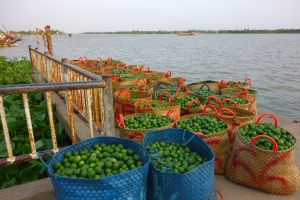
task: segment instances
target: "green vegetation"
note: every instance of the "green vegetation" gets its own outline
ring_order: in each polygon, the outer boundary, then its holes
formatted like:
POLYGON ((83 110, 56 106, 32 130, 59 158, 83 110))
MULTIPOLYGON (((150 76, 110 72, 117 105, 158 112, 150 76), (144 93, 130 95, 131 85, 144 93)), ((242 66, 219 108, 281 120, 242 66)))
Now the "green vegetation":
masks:
POLYGON ((184 129, 194 132, 198 132, 202 133, 206 135, 217 133, 223 131, 227 129, 227 125, 221 120, 217 118, 203 115, 198 115, 200 116, 196 116, 189 119, 179 120, 178 123, 178 127, 184 129))
POLYGON ((170 143, 161 142, 157 142, 146 146, 148 147, 151 154, 157 154, 157 153, 161 156, 153 158, 154 162, 153 163, 156 168, 162 171, 166 171, 167 170, 170 172, 174 172, 183 174, 188 172, 209 160, 205 157, 200 155, 195 152, 192 152, 190 148, 187 146, 183 144, 179 144, 174 142, 170 143))
MULTIPOLYGON (((239 129, 240 134, 249 142, 255 137, 259 135, 265 134, 271 137, 275 140, 278 145, 278 147, 279 151, 286 150, 292 147, 296 142, 295 138, 289 133, 281 127, 277 127, 272 124, 258 124, 252 123, 241 127, 239 129)), ((261 138, 257 140, 256 145, 258 147, 267 150, 273 150, 273 146, 271 141, 269 139, 265 138, 261 138)))
POLYGON ((174 122, 174 120, 168 117, 164 116, 149 114, 145 114, 143 115, 139 115, 127 117, 124 118, 125 126, 127 129, 135 129, 140 130, 153 129, 160 128, 169 125, 174 122))
POLYGON ((30 61, 24 58, 20 60, 14 59, 10 60, 5 58, 6 57, 0 57, 0 73, 1 71, 0 80, 0 85, 19 84, 26 83, 30 83, 32 82, 31 78, 32 74, 32 69, 30 61))
POLYGON ((74 152, 66 152, 62 161, 54 163, 55 174, 62 176, 74 178, 101 178, 121 173, 124 173, 130 170, 132 170, 143 165, 143 163, 138 155, 134 153, 132 149, 126 148, 121 144, 103 144, 95 144, 92 148, 74 152))
MULTIPOLYGON (((12 144, 13 152, 15 156, 18 155, 31 153, 25 114, 22 96, 18 94, 11 95, 3 96, 7 122, 12 144)), ((50 132, 49 120, 47 112, 47 105, 43 95, 40 93, 29 93, 28 98, 33 129, 37 150, 44 150, 52 148, 52 142, 50 132)), ((0 189, 46 177, 38 172, 42 169, 42 164, 37 160, 33 160, 22 164, 15 164, 4 167, 0 167, 0 189)), ((0 59, 0 67, 1 71, 0 78, 0 84, 27 84, 32 82, 31 78, 32 70, 30 62, 24 58, 18 61, 17 59, 9 60, 2 57, 0 59)), ((70 144, 69 140, 61 123, 56 122, 56 130, 58 143, 61 147, 70 144)), ((0 124, 0 159, 8 157, 3 133, 2 124, 0 124)))

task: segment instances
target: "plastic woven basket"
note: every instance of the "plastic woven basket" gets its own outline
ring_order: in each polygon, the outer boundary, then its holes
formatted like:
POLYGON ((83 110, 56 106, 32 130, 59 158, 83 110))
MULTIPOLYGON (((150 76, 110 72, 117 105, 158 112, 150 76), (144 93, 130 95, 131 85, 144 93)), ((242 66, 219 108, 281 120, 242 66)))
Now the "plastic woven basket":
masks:
POLYGON ((56 198, 60 200, 83 200, 81 199, 90 200, 95 199, 108 200, 115 199, 119 200, 130 199, 135 200, 146 199, 147 176, 149 167, 150 160, 147 152, 142 146, 130 140, 111 137, 106 137, 102 136, 87 140, 70 146, 60 151, 54 155, 48 163, 46 163, 41 159, 44 164, 45 164, 51 179, 56 198), (100 143, 113 144, 123 144, 125 148, 129 148, 139 155, 144 165, 124 173, 114 175, 98 179, 78 178, 72 178, 59 176, 54 173, 53 167, 54 163, 62 161, 64 154, 68 151, 72 152, 90 148, 95 144, 102 144, 100 143))
POLYGON ((168 129, 164 130, 147 133, 144 138, 144 145, 145 145, 157 142, 174 142, 188 145, 192 151, 196 152, 208 158, 208 161, 192 170, 184 174, 174 173, 164 171, 154 168, 152 164, 151 164, 149 172, 148 193, 147 192, 148 199, 155 200, 215 200, 217 199, 215 191, 214 162, 214 154, 206 143, 198 136, 182 129, 168 129))

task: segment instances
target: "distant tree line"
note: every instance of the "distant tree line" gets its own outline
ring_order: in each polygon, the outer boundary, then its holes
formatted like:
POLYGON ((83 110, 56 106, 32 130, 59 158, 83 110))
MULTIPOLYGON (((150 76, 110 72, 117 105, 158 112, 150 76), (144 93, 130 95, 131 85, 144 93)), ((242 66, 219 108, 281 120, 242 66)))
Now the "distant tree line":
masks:
POLYGON ((82 34, 175 34, 179 32, 194 32, 199 33, 218 34, 232 34, 236 33, 241 34, 245 33, 246 34, 259 34, 286 33, 300 33, 300 29, 272 29, 274 30, 266 29, 252 29, 232 30, 216 30, 218 31, 212 30, 198 30, 194 29, 196 30, 189 30, 181 31, 183 30, 165 31, 160 30, 156 31, 141 31, 137 30, 129 31, 125 31, 105 32, 85 32, 82 34))

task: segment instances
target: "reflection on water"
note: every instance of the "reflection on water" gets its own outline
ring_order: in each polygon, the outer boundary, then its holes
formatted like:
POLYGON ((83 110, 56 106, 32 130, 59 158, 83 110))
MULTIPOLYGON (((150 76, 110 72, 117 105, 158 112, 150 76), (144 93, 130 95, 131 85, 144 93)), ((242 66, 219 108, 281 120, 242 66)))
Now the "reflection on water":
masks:
MULTIPOLYGON (((175 76, 185 76, 189 82, 197 81, 207 79, 213 79, 217 80, 226 79, 241 80, 247 74, 251 76, 254 82, 254 86, 258 91, 258 106, 263 109, 294 118, 300 119, 300 35, 296 34, 222 34, 218 35, 210 34, 201 34, 196 36, 186 37, 179 37, 175 35, 89 35, 79 34, 72 37, 62 36, 54 36, 53 41, 54 51, 57 57, 77 58, 81 56, 85 56, 89 58, 95 58, 99 56, 104 58, 112 56, 113 58, 118 59, 131 64, 145 64, 150 67, 155 69, 164 71, 171 70, 175 76)), ((0 55, 10 57, 28 56, 27 45, 36 46, 36 39, 33 35, 32 37, 25 37, 18 47, 4 49, 0 49, 0 55)), ((42 42, 40 39, 40 48, 43 48, 42 42)))

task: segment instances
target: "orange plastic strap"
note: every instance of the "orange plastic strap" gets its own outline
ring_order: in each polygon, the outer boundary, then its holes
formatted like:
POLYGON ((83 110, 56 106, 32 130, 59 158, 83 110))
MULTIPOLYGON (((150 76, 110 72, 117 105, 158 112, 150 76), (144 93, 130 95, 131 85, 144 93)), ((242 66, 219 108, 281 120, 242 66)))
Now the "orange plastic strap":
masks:
POLYGON ((228 108, 222 108, 218 110, 217 115, 221 118, 228 119, 232 118, 236 118, 236 113, 228 108), (230 113, 232 115, 222 115, 221 111, 222 113, 222 111, 226 111, 230 113))
POLYGON ((177 121, 179 117, 179 114, 174 110, 170 109, 172 110, 169 110, 166 116, 170 118, 170 115, 173 114, 173 118, 174 122, 178 122, 177 121))
POLYGON ((186 92, 186 93, 190 93, 190 90, 183 84, 182 84, 177 88, 176 93, 179 93, 181 90, 181 88, 184 88, 186 92))
POLYGON ((125 127, 124 117, 123 114, 119 114, 119 122, 122 128, 124 129, 125 127))
POLYGON ((221 105, 223 105, 224 102, 228 101, 234 104, 235 107, 238 108, 238 104, 233 100, 229 98, 225 98, 221 101, 221 105))
POLYGON ((127 101, 128 100, 129 100, 130 95, 129 94, 128 90, 119 90, 117 94, 118 97, 120 97, 120 95, 124 93, 127 101))
POLYGON ((171 77, 172 73, 171 71, 167 71, 163 76, 165 76, 167 78, 171 77))
POLYGON ((255 144, 259 139, 264 137, 268 139, 272 142, 273 146, 273 149, 276 154, 278 151, 278 146, 275 140, 271 137, 265 134, 262 135, 259 135, 253 138, 251 142, 249 143, 251 144, 255 145, 255 144))
POLYGON ((250 99, 249 92, 243 92, 236 95, 238 97, 245 96, 248 101, 250 101, 250 99))
POLYGON ((250 87, 252 87, 252 83, 253 83, 251 78, 247 76, 246 76, 244 81, 245 83, 249 83, 250 87))
POLYGON ((273 118, 274 122, 274 126, 278 126, 279 122, 278 124, 278 119, 276 115, 272 113, 268 112, 266 113, 264 113, 259 116, 256 120, 256 123, 260 123, 261 119, 267 115, 269 115, 273 118))
POLYGON ((203 113, 206 113, 204 114, 209 113, 207 111, 207 107, 211 109, 212 111, 213 109, 213 112, 217 113, 217 109, 214 105, 210 104, 206 104, 203 108, 203 113))
POLYGON ((211 99, 217 100, 216 101, 219 106, 222 106, 222 103, 218 97, 214 95, 210 96, 207 98, 207 103, 210 103, 211 99))
POLYGON ((223 85, 223 88, 226 84, 226 80, 221 80, 218 84, 221 88, 223 85))
POLYGON ((197 103, 197 104, 200 109, 201 104, 200 101, 194 99, 190 101, 187 103, 187 110, 190 111, 190 107, 192 103, 197 103))
POLYGON ((141 81, 143 81, 142 85, 143 84, 148 84, 146 83, 144 78, 139 78, 139 80, 138 78, 134 84, 135 85, 136 85, 141 81))
POLYGON ((178 80, 178 84, 180 85, 184 85, 185 86, 184 82, 186 79, 182 77, 178 80))
POLYGON ((147 91, 150 95, 151 93, 149 86, 146 84, 144 84, 140 86, 139 91, 142 92, 143 92, 143 89, 145 86, 147 91))
POLYGON ((242 87, 241 86, 237 81, 233 81, 229 83, 227 87, 230 88, 231 88, 232 84, 235 83, 236 83, 238 87, 242 87))
POLYGON ((200 132, 192 132, 195 134, 201 137, 205 137, 205 134, 200 132))
POLYGON ((172 102, 172 97, 169 92, 165 91, 167 92, 165 92, 160 96, 159 100, 162 101, 163 101, 163 97, 167 95, 169 98, 169 102, 172 102))

